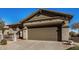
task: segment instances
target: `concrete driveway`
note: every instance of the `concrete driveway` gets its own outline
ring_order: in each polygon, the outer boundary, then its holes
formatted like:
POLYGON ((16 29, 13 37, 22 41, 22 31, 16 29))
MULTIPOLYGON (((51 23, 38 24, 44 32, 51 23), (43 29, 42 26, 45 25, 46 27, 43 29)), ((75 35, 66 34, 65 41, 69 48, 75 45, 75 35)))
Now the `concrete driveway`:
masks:
POLYGON ((68 45, 63 45, 62 42, 52 41, 47 41, 33 40, 19 40, 18 38, 17 42, 10 41, 9 40, 7 45, 0 45, 0 50, 63 50, 68 48, 72 46, 68 45))

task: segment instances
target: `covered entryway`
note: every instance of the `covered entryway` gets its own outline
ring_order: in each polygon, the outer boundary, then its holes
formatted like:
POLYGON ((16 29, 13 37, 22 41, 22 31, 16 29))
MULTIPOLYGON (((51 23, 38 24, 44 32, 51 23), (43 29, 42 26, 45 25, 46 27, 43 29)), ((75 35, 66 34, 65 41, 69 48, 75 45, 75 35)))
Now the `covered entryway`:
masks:
POLYGON ((29 34, 28 39, 31 40, 46 40, 53 41, 57 41, 57 27, 45 27, 43 28, 34 28, 28 29, 28 36, 29 34))

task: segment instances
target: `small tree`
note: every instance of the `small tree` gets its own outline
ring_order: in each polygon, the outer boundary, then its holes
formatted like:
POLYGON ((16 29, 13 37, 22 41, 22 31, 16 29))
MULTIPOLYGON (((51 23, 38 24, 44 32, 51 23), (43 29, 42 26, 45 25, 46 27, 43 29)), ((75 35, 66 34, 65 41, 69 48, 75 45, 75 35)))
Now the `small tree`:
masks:
MULTIPOLYGON (((76 23, 72 24, 72 30, 78 30, 78 34, 77 32, 76 35, 74 35, 79 37, 79 22, 76 23)), ((73 36, 72 34, 76 34, 71 32, 70 35, 73 36)))
POLYGON ((69 31, 69 35, 72 37, 77 36, 75 32, 71 31, 70 33, 69 31))
POLYGON ((79 21, 78 23, 75 23, 72 25, 72 29, 76 29, 74 30, 78 29, 78 34, 79 32, 79 21))

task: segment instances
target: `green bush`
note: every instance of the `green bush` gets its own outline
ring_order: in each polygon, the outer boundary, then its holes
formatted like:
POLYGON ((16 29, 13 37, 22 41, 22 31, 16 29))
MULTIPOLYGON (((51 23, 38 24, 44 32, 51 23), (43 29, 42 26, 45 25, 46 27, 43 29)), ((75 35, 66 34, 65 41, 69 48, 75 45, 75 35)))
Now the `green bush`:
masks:
POLYGON ((0 44, 1 42, 1 45, 6 45, 7 44, 7 40, 3 40, 5 39, 1 40, 0 44))
POLYGON ((73 47, 66 49, 68 50, 79 50, 79 46, 75 46, 73 47))

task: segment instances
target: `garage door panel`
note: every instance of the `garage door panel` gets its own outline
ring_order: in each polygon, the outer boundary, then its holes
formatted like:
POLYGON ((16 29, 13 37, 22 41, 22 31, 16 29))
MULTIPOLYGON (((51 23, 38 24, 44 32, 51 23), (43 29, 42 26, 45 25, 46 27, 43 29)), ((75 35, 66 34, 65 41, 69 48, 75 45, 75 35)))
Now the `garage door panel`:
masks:
POLYGON ((48 28, 36 28, 28 29, 28 36, 29 40, 52 40, 56 41, 57 39, 57 28, 55 27, 52 27, 48 28))

